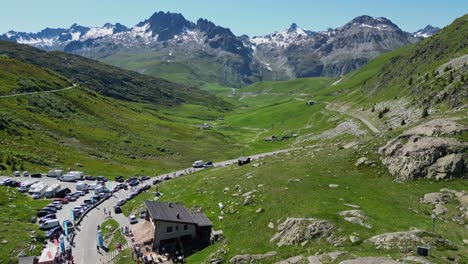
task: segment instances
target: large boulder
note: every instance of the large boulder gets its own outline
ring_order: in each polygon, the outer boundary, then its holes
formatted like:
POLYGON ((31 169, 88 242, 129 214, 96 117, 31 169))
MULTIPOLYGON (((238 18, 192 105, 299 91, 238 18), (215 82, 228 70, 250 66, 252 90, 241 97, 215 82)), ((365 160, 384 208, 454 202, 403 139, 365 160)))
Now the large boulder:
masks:
POLYGON ((330 242, 332 242, 334 237, 333 232, 334 228, 333 224, 327 221, 318 219, 310 218, 287 218, 283 223, 278 226, 278 231, 270 241, 276 241, 278 246, 299 244, 305 241, 316 239, 325 239, 330 242))
POLYGON ((434 248, 456 248, 454 244, 451 242, 434 233, 429 232, 422 230, 412 230, 410 231, 402 232, 384 233, 386 234, 377 235, 366 240, 364 242, 372 244, 378 249, 395 249, 402 250, 419 246, 430 246, 434 248))
POLYGON ((272 251, 264 254, 253 254, 237 255, 233 257, 229 260, 230 263, 243 264, 251 263, 262 259, 271 257, 276 255, 277 253, 276 251, 272 251))
POLYGON ((379 149, 382 163, 386 166, 391 174, 395 176, 396 181, 405 181, 423 177, 441 179, 460 177, 467 177, 468 168, 468 143, 459 141, 449 136, 468 132, 468 128, 457 123, 452 119, 436 119, 407 131, 396 138, 390 141, 384 146, 379 149))
POLYGON ((344 220, 349 222, 363 226, 368 228, 372 228, 372 227, 368 222, 367 224, 368 217, 366 213, 365 213, 361 210, 345 210, 347 211, 343 211, 339 212, 339 215, 344 217, 344 220))

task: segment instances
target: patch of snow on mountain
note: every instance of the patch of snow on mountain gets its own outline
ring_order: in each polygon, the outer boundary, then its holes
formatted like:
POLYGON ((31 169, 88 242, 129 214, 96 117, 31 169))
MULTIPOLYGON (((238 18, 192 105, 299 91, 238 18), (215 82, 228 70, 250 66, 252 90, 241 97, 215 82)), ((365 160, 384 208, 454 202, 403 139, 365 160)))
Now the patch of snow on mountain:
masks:
POLYGON ((82 32, 71 32, 73 42, 74 41, 76 41, 80 39, 81 33, 82 32))
POLYGON ((112 35, 114 30, 114 28, 112 27, 96 27, 92 28, 81 38, 86 39, 94 39, 106 36, 112 35))

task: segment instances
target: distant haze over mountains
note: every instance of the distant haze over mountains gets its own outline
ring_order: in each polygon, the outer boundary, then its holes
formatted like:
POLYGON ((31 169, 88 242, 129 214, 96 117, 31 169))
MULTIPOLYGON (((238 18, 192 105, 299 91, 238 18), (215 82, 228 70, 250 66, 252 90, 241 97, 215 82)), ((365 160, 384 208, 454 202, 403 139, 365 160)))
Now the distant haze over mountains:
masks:
POLYGON ((239 86, 262 80, 285 80, 303 77, 324 76, 340 76, 360 67, 372 59, 385 52, 416 42, 421 38, 430 36, 440 29, 429 26, 414 33, 405 32, 389 20, 381 17, 359 16, 341 27, 327 31, 315 32, 303 29, 294 23, 285 31, 272 33, 265 36, 250 37, 245 35, 235 36, 229 28, 219 26, 205 19, 199 19, 196 23, 186 20, 182 14, 157 12, 149 18, 130 28, 118 23, 114 24, 107 23, 101 27, 86 27, 75 24, 67 29, 54 29, 48 28, 36 33, 30 33, 10 31, 0 36, 1 39, 34 46, 46 50, 59 50, 101 60, 122 67, 153 75, 166 75, 170 80, 175 73, 180 73, 177 77, 184 81, 191 81, 185 76, 190 75, 203 82, 215 82, 230 86, 239 86))

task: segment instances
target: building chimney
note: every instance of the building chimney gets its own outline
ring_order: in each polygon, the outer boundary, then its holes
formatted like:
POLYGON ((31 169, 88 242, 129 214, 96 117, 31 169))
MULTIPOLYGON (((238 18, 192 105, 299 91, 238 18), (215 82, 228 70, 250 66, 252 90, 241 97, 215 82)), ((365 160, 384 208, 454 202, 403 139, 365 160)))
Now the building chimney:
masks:
POLYGON ((172 208, 172 204, 173 203, 169 202, 169 207, 172 208))
POLYGON ((176 215, 177 219, 180 219, 180 215, 178 211, 176 215))

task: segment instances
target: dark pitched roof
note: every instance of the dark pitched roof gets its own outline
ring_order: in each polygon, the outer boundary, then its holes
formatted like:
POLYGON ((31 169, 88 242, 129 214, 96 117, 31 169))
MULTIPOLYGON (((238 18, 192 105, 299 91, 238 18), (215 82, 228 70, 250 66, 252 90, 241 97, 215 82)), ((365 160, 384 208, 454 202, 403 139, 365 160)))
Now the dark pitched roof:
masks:
POLYGON ((146 199, 145 203, 150 214, 152 218, 158 220, 175 222, 190 223, 195 223, 195 221, 190 213, 183 205, 179 204, 162 202, 148 201, 146 199))
POLYGON ((204 227, 213 226, 212 222, 208 219, 205 214, 200 212, 201 213, 193 213, 192 216, 196 222, 198 226, 204 227))

